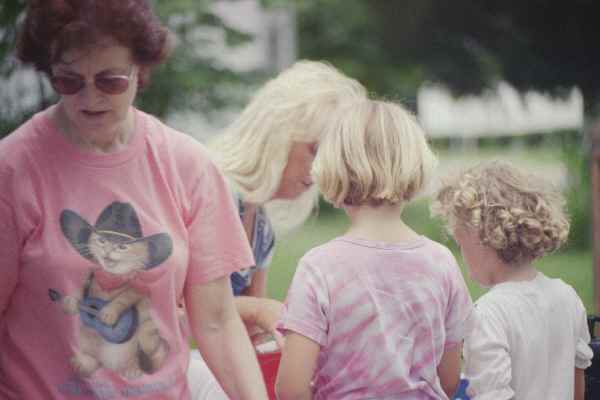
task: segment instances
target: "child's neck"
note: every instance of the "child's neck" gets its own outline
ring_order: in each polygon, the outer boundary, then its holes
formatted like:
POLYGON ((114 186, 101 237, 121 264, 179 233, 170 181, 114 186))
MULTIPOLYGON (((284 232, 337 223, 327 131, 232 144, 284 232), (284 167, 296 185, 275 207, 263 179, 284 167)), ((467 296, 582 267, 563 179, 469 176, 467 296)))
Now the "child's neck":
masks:
POLYGON ((528 263, 524 265, 520 266, 512 266, 504 264, 501 268, 496 269, 492 277, 493 285, 508 282, 515 282, 528 281, 532 280, 536 277, 538 272, 535 267, 528 263))
POLYGON ((351 223, 346 235, 362 239, 392 243, 404 242, 416 239, 420 236, 404 223, 401 218, 403 204, 390 205, 385 204, 374 207, 366 205, 360 206, 349 206, 344 208, 349 218, 351 223))

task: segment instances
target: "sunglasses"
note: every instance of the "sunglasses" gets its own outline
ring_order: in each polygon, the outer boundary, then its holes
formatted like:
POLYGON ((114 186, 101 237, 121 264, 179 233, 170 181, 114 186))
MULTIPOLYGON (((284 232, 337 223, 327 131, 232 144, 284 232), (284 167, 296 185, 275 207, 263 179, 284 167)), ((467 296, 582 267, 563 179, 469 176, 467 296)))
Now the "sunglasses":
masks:
MULTIPOLYGON (((93 79, 95 87, 103 93, 111 95, 116 95, 124 93, 129 88, 129 84, 134 71, 133 64, 128 75, 117 75, 102 73, 96 74, 93 79)), ((78 75, 51 75, 50 82, 55 91, 62 95, 74 95, 83 89, 86 84, 86 80, 82 77, 78 75)))

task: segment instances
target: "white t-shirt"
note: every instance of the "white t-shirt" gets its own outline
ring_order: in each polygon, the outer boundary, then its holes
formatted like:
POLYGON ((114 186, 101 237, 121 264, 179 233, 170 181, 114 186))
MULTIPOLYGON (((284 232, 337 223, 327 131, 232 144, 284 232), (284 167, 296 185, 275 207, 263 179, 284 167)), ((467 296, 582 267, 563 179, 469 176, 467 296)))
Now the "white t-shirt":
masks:
POLYGON ((498 284, 476 302, 474 323, 467 334, 464 345, 465 375, 470 382, 466 393, 474 400, 501 400, 508 399, 531 400, 559 400, 574 399, 574 368, 584 369, 588 367, 593 354, 589 346, 590 337, 587 325, 586 310, 573 288, 559 279, 551 279, 539 272, 533 280, 498 284))

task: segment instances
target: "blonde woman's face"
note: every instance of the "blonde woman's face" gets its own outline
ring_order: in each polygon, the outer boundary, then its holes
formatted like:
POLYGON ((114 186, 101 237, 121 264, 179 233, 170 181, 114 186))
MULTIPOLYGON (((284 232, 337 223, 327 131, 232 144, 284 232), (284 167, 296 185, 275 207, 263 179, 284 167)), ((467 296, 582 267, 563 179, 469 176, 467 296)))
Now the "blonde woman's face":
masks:
POLYGON ((274 196, 273 199, 291 200, 297 198, 312 186, 313 182, 311 175, 311 166, 316 154, 318 144, 315 142, 303 143, 305 142, 294 142, 290 150, 287 163, 282 175, 279 187, 274 196))

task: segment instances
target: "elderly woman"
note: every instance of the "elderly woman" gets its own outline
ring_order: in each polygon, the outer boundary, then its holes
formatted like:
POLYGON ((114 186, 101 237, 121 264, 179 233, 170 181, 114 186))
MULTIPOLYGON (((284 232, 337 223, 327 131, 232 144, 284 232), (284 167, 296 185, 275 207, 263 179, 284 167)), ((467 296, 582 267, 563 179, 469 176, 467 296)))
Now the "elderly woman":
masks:
POLYGON ((37 114, 0 143, 0 260, 0 399, 130 398, 143 399, 190 399, 190 392, 186 377, 189 359, 188 337, 178 320, 177 303, 185 302, 193 335, 206 361, 229 396, 236 399, 265 399, 266 394, 254 353, 234 304, 229 275, 255 264, 232 195, 219 170, 212 164, 203 146, 132 106, 138 90, 147 83, 151 68, 164 60, 169 52, 169 31, 160 24, 146 0, 31 0, 18 43, 19 58, 46 74, 60 98, 58 103, 37 114))

